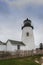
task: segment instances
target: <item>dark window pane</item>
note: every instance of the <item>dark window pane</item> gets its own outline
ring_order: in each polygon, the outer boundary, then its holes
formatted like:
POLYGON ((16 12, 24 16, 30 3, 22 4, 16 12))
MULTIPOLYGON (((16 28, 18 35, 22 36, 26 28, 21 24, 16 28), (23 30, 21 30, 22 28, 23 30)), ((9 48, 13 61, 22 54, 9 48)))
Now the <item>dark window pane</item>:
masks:
POLYGON ((20 49, 20 45, 18 45, 17 47, 18 51, 20 49))
POLYGON ((29 36, 29 33, 27 31, 26 35, 29 36))

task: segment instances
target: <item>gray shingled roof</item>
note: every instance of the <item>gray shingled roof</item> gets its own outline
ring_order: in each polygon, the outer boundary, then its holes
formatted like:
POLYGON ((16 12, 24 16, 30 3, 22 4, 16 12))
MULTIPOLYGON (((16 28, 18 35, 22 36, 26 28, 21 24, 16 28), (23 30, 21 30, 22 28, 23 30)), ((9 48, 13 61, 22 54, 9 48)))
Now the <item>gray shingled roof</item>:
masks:
POLYGON ((24 45, 24 46, 26 45, 22 42, 20 41, 10 40, 9 40, 6 42, 10 41, 12 43, 10 44, 20 45, 24 45))
POLYGON ((0 45, 6 45, 6 43, 5 43, 1 41, 0 40, 0 45))

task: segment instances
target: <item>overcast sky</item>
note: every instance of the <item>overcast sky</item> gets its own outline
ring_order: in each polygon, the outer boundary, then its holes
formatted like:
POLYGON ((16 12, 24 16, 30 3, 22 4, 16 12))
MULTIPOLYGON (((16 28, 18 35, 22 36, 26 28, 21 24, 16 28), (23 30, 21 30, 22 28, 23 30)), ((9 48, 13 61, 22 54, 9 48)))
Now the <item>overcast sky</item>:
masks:
POLYGON ((21 28, 24 20, 28 17, 32 22, 32 24, 34 27, 34 32, 35 44, 38 45, 41 41, 43 44, 43 0, 0 0, 0 40, 6 42, 7 39, 20 40, 21 40, 22 32, 21 28))

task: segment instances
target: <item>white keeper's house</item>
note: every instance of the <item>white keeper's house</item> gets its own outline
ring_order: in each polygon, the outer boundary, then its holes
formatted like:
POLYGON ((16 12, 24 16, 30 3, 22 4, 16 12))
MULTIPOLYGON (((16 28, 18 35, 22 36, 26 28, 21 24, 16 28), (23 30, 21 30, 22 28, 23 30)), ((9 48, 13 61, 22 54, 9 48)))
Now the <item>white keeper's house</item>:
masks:
POLYGON ((23 23, 24 25, 22 27, 22 41, 20 41, 10 40, 10 39, 6 41, 8 42, 4 43, 0 41, 0 51, 15 52, 17 50, 31 50, 35 49, 34 39, 33 30, 34 29, 31 23, 31 19, 30 21, 27 17, 26 21, 25 19, 23 23))

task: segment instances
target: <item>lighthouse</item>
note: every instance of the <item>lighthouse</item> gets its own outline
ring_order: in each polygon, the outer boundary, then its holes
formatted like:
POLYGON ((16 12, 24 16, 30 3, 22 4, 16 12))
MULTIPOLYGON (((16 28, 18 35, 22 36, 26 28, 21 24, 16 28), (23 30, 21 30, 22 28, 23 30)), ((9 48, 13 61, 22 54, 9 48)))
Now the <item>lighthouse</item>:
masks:
POLYGON ((28 17, 26 20, 24 20, 22 28, 22 42, 26 45, 20 49, 25 50, 31 50, 35 49, 34 39, 33 30, 34 28, 31 23, 32 23, 30 19, 29 21, 28 17))

